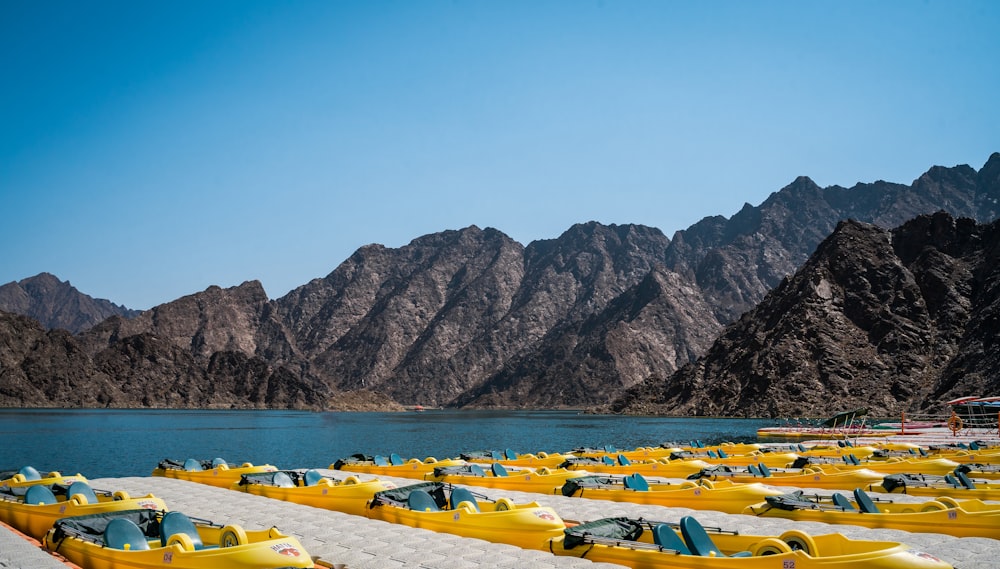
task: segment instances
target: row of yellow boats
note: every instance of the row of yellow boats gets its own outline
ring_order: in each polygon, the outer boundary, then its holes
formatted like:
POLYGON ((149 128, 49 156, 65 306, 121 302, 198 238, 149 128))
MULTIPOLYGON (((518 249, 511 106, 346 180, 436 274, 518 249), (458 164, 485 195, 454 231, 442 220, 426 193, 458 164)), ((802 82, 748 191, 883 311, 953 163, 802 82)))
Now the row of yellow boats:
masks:
POLYGON ((314 568, 314 561, 296 538, 283 534, 276 528, 249 532, 238 525, 222 525, 169 510, 163 500, 151 494, 133 498, 123 491, 95 491, 83 475, 64 476, 58 472, 41 473, 29 466, 0 481, 0 521, 41 542, 45 548, 84 569, 159 568, 202 569, 226 567, 259 569, 314 568))

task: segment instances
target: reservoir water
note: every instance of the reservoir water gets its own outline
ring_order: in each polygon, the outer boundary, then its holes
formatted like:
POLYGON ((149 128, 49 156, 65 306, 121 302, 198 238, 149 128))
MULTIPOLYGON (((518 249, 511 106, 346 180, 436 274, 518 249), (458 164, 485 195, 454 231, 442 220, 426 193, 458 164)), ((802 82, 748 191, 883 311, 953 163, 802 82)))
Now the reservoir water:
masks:
POLYGON ((725 441, 755 441, 757 428, 776 425, 774 420, 587 415, 569 411, 478 411, 428 410, 423 412, 387 413, 223 410, 130 410, 0 409, 0 470, 14 470, 29 464, 44 472, 81 473, 88 477, 148 476, 161 459, 211 458, 220 457, 235 463, 271 464, 284 469, 316 467, 325 468, 338 459, 357 453, 387 455, 393 451, 406 458, 450 458, 469 451, 513 449, 518 452, 566 452, 575 448, 613 446, 623 449, 700 440, 707 444, 725 441))

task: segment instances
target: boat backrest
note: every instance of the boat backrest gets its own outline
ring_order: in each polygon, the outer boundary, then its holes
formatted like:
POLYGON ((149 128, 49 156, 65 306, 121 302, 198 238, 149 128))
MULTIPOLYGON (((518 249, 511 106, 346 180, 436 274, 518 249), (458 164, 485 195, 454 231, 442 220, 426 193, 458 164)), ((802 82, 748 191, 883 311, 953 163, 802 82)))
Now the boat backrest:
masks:
POLYGON ((194 524, 183 512, 172 511, 164 514, 160 522, 160 530, 161 544, 165 547, 171 537, 177 534, 186 534, 191 540, 195 550, 199 550, 204 548, 202 540, 194 524))
POLYGON ((729 456, 724 450, 720 448, 718 451, 718 454, 720 458, 729 458, 729 456))
POLYGON ((507 460, 517 460, 518 457, 516 452, 509 448, 508 448, 504 450, 504 455, 507 460))
POLYGON ((222 458, 218 457, 212 460, 212 468, 216 468, 220 466, 228 466, 228 464, 226 460, 222 458))
POLYGON ((850 501, 847 497, 842 494, 838 493, 834 493, 832 496, 833 503, 845 511, 857 511, 857 509, 850 501))
POLYGON ((969 478, 965 473, 959 470, 955 470, 955 474, 962 486, 963 486, 967 489, 975 489, 976 485, 969 478))
POLYGON ((605 445, 604 450, 608 453, 614 453, 618 450, 612 445, 605 445))
POLYGON ((30 505, 49 505, 57 503, 57 499, 49 487, 42 485, 35 485, 28 487, 23 502, 30 505))
POLYGON ((759 463, 758 466, 763 477, 769 477, 771 476, 771 472, 769 468, 763 463, 759 463))
POLYGON ((431 511, 433 512, 440 511, 439 507, 432 496, 427 491, 420 489, 412 491, 408 496, 407 501, 408 508, 415 511, 431 511))
POLYGON ((184 462, 184 471, 202 471, 203 469, 200 461, 196 459, 190 458, 184 462))
POLYGON ((748 470, 750 474, 756 477, 761 476, 763 476, 760 470, 757 466, 753 464, 749 464, 748 466, 748 470))
POLYGON ((472 464, 468 466, 471 474, 476 476, 485 477, 486 475, 482 467, 478 464, 472 464))
POLYGON ((498 463, 492 463, 491 468, 492 472, 495 477, 501 477, 508 476, 507 470, 502 464, 498 463))
POLYGON ((692 554, 702 556, 714 556, 723 557, 725 556, 712 540, 699 522, 694 518, 690 516, 683 516, 680 521, 680 527, 684 542, 688 547, 692 554))
POLYGON ((611 466, 615 466, 615 461, 609 456, 606 455, 602 457, 602 462, 607 465, 611 466))
POLYGON ((25 481, 36 481, 41 479, 41 474, 32 466, 28 465, 21 468, 18 472, 20 474, 24 477, 25 481))
POLYGON ((99 501, 95 493, 88 483, 81 481, 77 481, 70 485, 67 491, 66 495, 71 498, 77 494, 83 495, 86 499, 88 504, 95 504, 99 501))
POLYGON ((981 449, 977 442, 974 441, 969 443, 969 449, 977 451, 981 449))
POLYGON ((719 458, 717 453, 713 450, 709 449, 707 452, 708 456, 711 458, 715 458, 715 459, 719 458))
POLYGON ((801 443, 798 443, 797 446, 797 450, 801 452, 807 452, 807 448, 801 443))
POLYGON ((105 528, 103 535, 104 545, 110 548, 122 550, 128 549, 133 551, 144 550, 149 550, 150 547, 145 535, 136 523, 126 518, 117 518, 110 521, 105 528))
POLYGON ((624 477, 623 481, 625 488, 637 491, 648 491, 649 487, 648 483, 642 475, 638 473, 634 473, 624 477))
POLYGON ((481 511, 475 496, 467 489, 462 487, 454 487, 450 497, 450 509, 456 509, 459 504, 463 502, 471 502, 477 511, 481 511))
POLYGON ((308 469, 304 474, 304 486, 314 486, 320 482, 323 478, 323 475, 314 469, 308 469))
POLYGON ((961 483, 951 474, 946 474, 944 477, 944 481, 950 485, 954 487, 961 487, 961 483))
POLYGON ((290 476, 285 472, 278 471, 273 474, 272 479, 272 484, 277 487, 284 488, 294 488, 296 485, 290 476))
POLYGON ((857 456, 852 453, 849 455, 851 464, 856 465, 860 465, 861 463, 857 456))
POLYGON ((860 488, 856 488, 854 491, 855 502, 857 503, 860 510, 865 513, 879 513, 880 511, 878 507, 874 503, 864 490, 860 488))
POLYGON ((619 454, 617 458, 619 464, 623 466, 626 466, 631 465, 631 461, 625 456, 623 454, 619 454))
POLYGON ((652 528, 653 543, 663 548, 676 551, 684 555, 691 555, 692 553, 683 540, 669 524, 658 524, 652 528))
POLYGON ((402 465, 405 463, 401 456, 396 453, 391 453, 389 459, 390 464, 395 466, 402 465))
POLYGON ((918 450, 920 455, 924 457, 925 457, 929 456, 927 452, 923 447, 919 447, 918 450))
POLYGON ((386 458, 380 455, 376 455, 373 457, 373 461, 376 466, 389 466, 389 463, 386 458))

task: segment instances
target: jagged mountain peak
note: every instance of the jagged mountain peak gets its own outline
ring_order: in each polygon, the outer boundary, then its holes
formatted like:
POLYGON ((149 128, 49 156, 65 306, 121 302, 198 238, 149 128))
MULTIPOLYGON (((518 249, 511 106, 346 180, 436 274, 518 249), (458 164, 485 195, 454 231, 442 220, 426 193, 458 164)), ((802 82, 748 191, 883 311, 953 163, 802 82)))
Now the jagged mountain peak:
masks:
POLYGON ((38 275, 0 286, 0 309, 32 317, 48 329, 59 328, 76 333, 87 329, 112 316, 119 316, 130 318, 140 313, 104 299, 94 298, 80 292, 68 281, 63 281, 51 273, 43 272, 38 275))

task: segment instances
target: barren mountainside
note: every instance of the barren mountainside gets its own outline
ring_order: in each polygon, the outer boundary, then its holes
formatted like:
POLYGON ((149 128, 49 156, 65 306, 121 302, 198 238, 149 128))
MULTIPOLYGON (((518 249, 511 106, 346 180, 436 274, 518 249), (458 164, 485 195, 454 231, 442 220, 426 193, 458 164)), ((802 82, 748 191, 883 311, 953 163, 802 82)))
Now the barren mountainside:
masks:
MULTIPOLYGON (((521 245, 496 229, 472 226, 423 236, 400 248, 366 245, 330 273, 271 301, 256 280, 228 289, 213 287, 136 314, 114 315, 74 336, 37 327, 30 334, 66 340, 23 346, 0 362, 0 393, 18 405, 84 404, 56 389, 35 391, 23 383, 56 384, 81 373, 107 392, 97 404, 119 406, 241 406, 386 408, 403 404, 482 407, 584 407, 606 404, 637 385, 682 386, 689 376, 672 374, 707 353, 720 332, 796 271, 845 218, 883 233, 920 214, 942 211, 985 222, 995 220, 1000 189, 1000 154, 994 154, 979 172, 967 166, 935 167, 908 186, 881 182, 823 189, 802 176, 755 207, 748 205, 731 218, 709 217, 668 239, 659 229, 637 225, 576 224, 557 238, 521 245), (74 370, 60 361, 79 357, 74 370)), ((995 358, 983 345, 937 352, 916 342, 880 343, 884 352, 857 351, 858 358, 872 356, 898 403, 912 393, 935 398, 980 388, 970 380, 995 358), (927 386, 928 370, 953 366, 953 383, 927 386)), ((712 390, 717 409, 736 414, 772 414, 784 404, 731 403, 732 385, 712 390)), ((825 371, 823 389, 858 391, 850 375, 833 382, 834 372, 825 371)), ((968 315, 968 326, 987 330, 997 322, 986 309, 968 315)), ((801 408, 821 414, 842 404, 820 396, 801 408)), ((824 338, 829 345, 860 342, 851 334, 824 338)), ((935 319, 935 340, 957 332, 935 319)), ((947 263, 951 257, 924 256, 919 263, 947 263)), ((969 281, 938 279, 940 287, 961 286, 969 281)), ((878 271, 885 259, 872 256, 869 271, 878 271)), ((825 370, 854 364, 809 363, 825 370)), ((898 298, 900 315, 907 300, 920 298, 911 294, 898 298)), ((8 334, 21 334, 12 325, 0 334, 0 345, 8 334)), ((693 387, 683 396, 693 401, 700 396, 693 387)), ((800 373, 803 391, 813 385, 800 373)), ((978 287, 998 286, 987 277, 978 287)), ((948 294, 965 299, 961 288, 948 294)), ((828 333, 854 333, 846 327, 828 333)))

